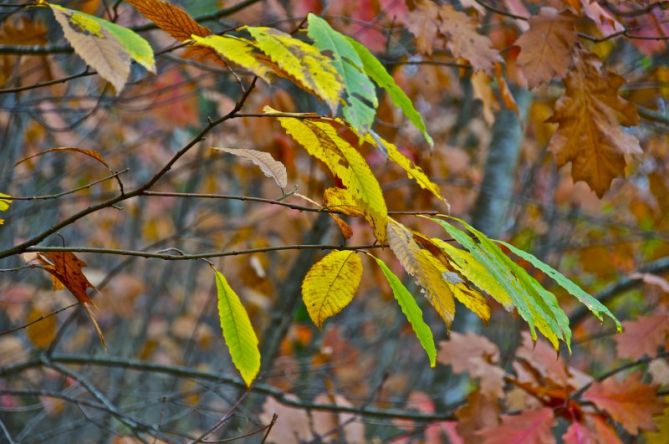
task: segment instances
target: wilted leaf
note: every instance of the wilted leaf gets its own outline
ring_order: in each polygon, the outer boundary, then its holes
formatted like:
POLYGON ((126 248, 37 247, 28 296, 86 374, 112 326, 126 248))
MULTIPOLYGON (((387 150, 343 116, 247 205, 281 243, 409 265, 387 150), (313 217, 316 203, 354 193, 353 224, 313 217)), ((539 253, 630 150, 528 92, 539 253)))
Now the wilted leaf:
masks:
POLYGON ((280 162, 275 160, 269 153, 261 151, 249 149, 218 148, 214 147, 214 150, 227 153, 249 160, 259 167, 266 177, 269 177, 273 179, 279 187, 283 189, 287 187, 287 172, 285 166, 280 162))
POLYGON ((326 21, 310 12, 308 16, 308 34, 318 48, 322 51, 329 51, 332 55, 332 63, 341 77, 343 82, 346 103, 343 108, 344 119, 357 131, 364 134, 370 130, 373 123, 378 105, 375 86, 365 74, 362 60, 349 40, 342 34, 332 29, 326 21))
POLYGON ((551 139, 549 147, 554 154, 559 167, 571 162, 571 170, 574 181, 584 180, 601 198, 609 188, 612 180, 616 177, 623 176, 627 162, 626 156, 638 154, 642 152, 636 137, 624 131, 621 126, 630 126, 638 124, 639 117, 633 104, 618 96, 618 90, 625 82, 622 77, 603 68, 600 60, 594 54, 578 49, 575 65, 565 78, 566 92, 557 102, 554 113, 549 121, 558 124, 558 129, 551 139))
POLYGON ((61 27, 67 40, 81 58, 98 72, 100 76, 112 83, 118 95, 120 93, 129 75, 131 59, 136 61, 150 71, 155 73, 155 64, 152 49, 147 41, 131 30, 100 18, 53 4, 48 4, 61 27))
POLYGON ((436 349, 433 336, 429 326, 423 321, 422 311, 416 302, 413 296, 406 288, 401 281, 387 266, 380 258, 374 258, 381 269, 393 292, 394 296, 416 335, 421 345, 426 352, 430 362, 430 366, 434 367, 436 363, 436 349))
POLYGON ((617 350, 618 356, 622 358, 637 359, 641 358, 644 354, 652 357, 656 355, 659 347, 664 346, 667 342, 667 337, 669 334, 669 314, 654 314, 640 317, 634 321, 623 321, 624 330, 621 334, 614 336, 617 346, 617 350))
POLYGON ((436 267, 437 259, 431 260, 432 254, 428 251, 420 248, 414 240, 410 231, 400 223, 391 220, 387 227, 388 242, 393 252, 407 273, 414 277, 419 285, 425 290, 428 300, 446 324, 450 326, 454 318, 455 310, 455 303, 453 299, 453 294, 448 284, 443 278, 441 271, 436 267))
POLYGON ((518 62, 531 88, 550 81, 554 78, 563 78, 572 62, 572 52, 577 41, 577 35, 575 27, 576 17, 568 11, 558 13, 554 8, 542 8, 539 15, 533 16, 529 19, 529 29, 515 43, 522 49, 518 58, 518 62))
POLYGON ((495 427, 487 428, 479 433, 482 439, 481 444, 506 444, 510 443, 519 444, 554 444, 555 440, 551 431, 553 425, 554 417, 553 410, 549 408, 538 408, 540 409, 524 411, 517 415, 503 415, 501 419, 502 423, 495 427))
POLYGON ((455 373, 468 373, 471 377, 480 379, 481 383, 481 395, 494 399, 503 397, 504 380, 505 372, 498 364, 499 358, 499 351, 497 346, 486 338, 472 333, 461 334, 456 332, 451 332, 449 340, 440 342, 437 360, 444 365, 450 365, 455 373))
MULTIPOLYGON (((345 140, 337 134, 336 130, 328 120, 321 121, 288 117, 280 117, 278 120, 289 135, 307 150, 309 154, 325 163, 333 174, 340 179, 353 200, 363 210, 365 217, 372 226, 376 237, 381 242, 385 241, 388 218, 386 204, 379 184, 366 161, 358 151, 345 140)), ((270 108, 264 112, 274 112, 270 108)))
POLYGON ((597 407, 603 410, 619 423, 630 433, 634 435, 638 434, 639 429, 654 429, 653 416, 661 412, 663 408, 663 403, 656 393, 658 387, 642 383, 639 373, 634 373, 620 383, 611 377, 602 382, 594 382, 583 395, 583 399, 593 402, 597 407))
POLYGON ((333 64, 332 60, 323 54, 315 47, 310 45, 276 29, 264 27, 243 27, 242 29, 250 33, 255 40, 254 45, 263 52, 290 78, 298 85, 322 99, 328 104, 333 114, 335 113, 339 104, 339 98, 344 87, 337 71, 333 64))
POLYGON ((321 328, 325 320, 337 314, 351 302, 360 282, 362 275, 362 262, 356 251, 333 251, 312 266, 308 272, 302 284, 302 294, 304 303, 311 318, 315 325, 321 328))
POLYGON ((239 372, 246 385, 250 387, 260 368, 261 358, 258 346, 258 340, 247 312, 241 302, 239 297, 229 285, 224 275, 217 270, 214 270, 218 299, 218 309, 221 329, 233 363, 239 372))

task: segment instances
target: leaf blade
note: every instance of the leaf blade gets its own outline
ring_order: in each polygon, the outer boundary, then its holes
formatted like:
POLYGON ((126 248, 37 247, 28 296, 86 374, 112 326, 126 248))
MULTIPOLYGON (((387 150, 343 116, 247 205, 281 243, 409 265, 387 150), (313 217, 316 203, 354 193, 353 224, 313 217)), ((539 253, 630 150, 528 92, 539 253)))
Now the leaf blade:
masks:
POLYGON ((212 149, 218 151, 230 154, 250 161, 259 167, 265 176, 272 178, 281 189, 285 189, 287 186, 287 170, 283 163, 276 160, 268 153, 263 151, 239 148, 238 149, 230 148, 212 147, 212 149))

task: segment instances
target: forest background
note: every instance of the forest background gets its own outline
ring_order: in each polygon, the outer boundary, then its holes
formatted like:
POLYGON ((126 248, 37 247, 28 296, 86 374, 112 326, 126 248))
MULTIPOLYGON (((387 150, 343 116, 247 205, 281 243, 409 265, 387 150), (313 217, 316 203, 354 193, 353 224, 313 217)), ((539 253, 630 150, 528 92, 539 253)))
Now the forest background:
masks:
POLYGON ((55 3, 7 1, 0 5, 0 442, 223 442, 564 443, 667 442, 669 435, 669 130, 667 53, 669 1, 612 1, 244 0, 240 1, 76 0, 55 3))

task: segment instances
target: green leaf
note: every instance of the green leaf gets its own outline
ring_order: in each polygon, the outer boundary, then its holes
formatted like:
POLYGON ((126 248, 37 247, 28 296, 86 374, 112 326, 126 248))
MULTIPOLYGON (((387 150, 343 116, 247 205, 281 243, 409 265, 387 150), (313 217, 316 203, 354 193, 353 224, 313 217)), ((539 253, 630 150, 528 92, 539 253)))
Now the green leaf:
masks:
POLYGON ((247 312, 241 302, 239 297, 229 285, 224 275, 217 270, 214 270, 217 290, 219 318, 223 336, 228 348, 233 362, 247 386, 251 385, 260 368, 261 358, 258 346, 258 340, 247 312))
POLYGON ((527 261, 540 270, 549 276, 559 285, 582 303, 601 321, 603 321, 603 315, 607 316, 615 322, 618 331, 622 331, 622 326, 620 322, 610 311, 607 307, 557 270, 542 261, 530 253, 522 250, 506 242, 497 240, 497 242, 505 246, 514 254, 527 261))
POLYGON ((310 12, 308 16, 308 34, 315 44, 322 51, 329 51, 332 55, 333 61, 332 63, 342 78, 346 95, 346 102, 343 107, 343 118, 348 122, 359 132, 364 134, 369 131, 373 123, 378 105, 375 86, 365 73, 363 63, 355 49, 346 36, 332 29, 326 21, 310 12))
POLYGON ((402 89, 397 85, 392 77, 378 59, 363 45, 354 39, 347 36, 347 38, 355 50, 362 61, 365 73, 380 87, 386 90, 392 102, 401 109, 404 114, 415 127, 420 130, 427 142, 432 146, 433 141, 420 114, 414 107, 412 102, 402 89))
POLYGON ((387 266, 381 259, 374 257, 392 289, 394 296, 416 335, 421 345, 428 355, 431 367, 436 366, 436 356, 437 354, 433 336, 429 326, 423 320, 422 312, 415 299, 401 281, 387 266))
MULTIPOLYGON (((429 218, 439 224, 447 231, 449 235, 470 252, 493 276, 505 289, 522 318, 527 322, 533 339, 537 338, 536 329, 538 329, 551 343, 557 350, 561 339, 570 349, 571 331, 569 327, 569 319, 557 303, 557 298, 547 290, 521 267, 516 264, 487 236, 462 220, 454 217, 449 217, 465 227, 469 234, 457 228, 452 224, 446 221, 434 218, 429 218)), ((473 284, 478 285, 474 280, 473 284)))

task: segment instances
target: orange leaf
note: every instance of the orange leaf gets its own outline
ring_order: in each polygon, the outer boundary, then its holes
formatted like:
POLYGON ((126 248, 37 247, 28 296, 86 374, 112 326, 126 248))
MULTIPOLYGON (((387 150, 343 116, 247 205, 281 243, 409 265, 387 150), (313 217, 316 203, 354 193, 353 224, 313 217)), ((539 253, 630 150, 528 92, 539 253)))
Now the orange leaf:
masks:
POLYGON ((530 87, 535 87, 541 84, 546 83, 556 77, 563 78, 572 62, 572 52, 577 41, 577 35, 575 27, 576 17, 567 10, 559 14, 552 8, 542 8, 540 14, 529 18, 529 30, 522 35, 515 43, 522 49, 517 61, 523 72, 530 87))
POLYGON ((583 395, 584 400, 592 401, 596 406, 610 415, 612 419, 618 422, 630 433, 634 435, 638 434, 639 429, 650 429, 654 428, 653 415, 660 413, 663 408, 663 403, 656 393, 656 386, 643 384, 638 373, 634 373, 626 380, 619 382, 611 378, 607 379, 602 383, 598 382, 593 383, 583 395))
POLYGON ((485 429, 480 432, 482 439, 481 444, 506 444, 510 443, 519 444, 554 444, 555 440, 551 431, 554 419, 553 411, 549 408, 541 408, 534 410, 524 411, 517 415, 502 415, 502 425, 485 429))
POLYGON ((210 30, 196 22, 185 10, 178 6, 173 5, 163 0, 126 0, 145 17, 150 20, 161 29, 179 41, 184 41, 190 39, 191 35, 206 36, 211 34, 210 30))
POLYGON ((639 118, 635 106, 618 95, 618 90, 624 83, 624 79, 620 76, 604 69, 600 60, 594 54, 578 49, 576 63, 565 79, 566 91, 556 104, 554 114, 548 121, 559 124, 558 129, 551 139, 549 147, 554 154, 559 167, 572 161, 572 176, 575 181, 584 180, 601 198, 608 188, 615 177, 623 176, 627 162, 626 156, 642 153, 637 138, 623 131, 621 125, 628 126, 637 125, 639 118))
POLYGON ((617 350, 618 356, 622 358, 639 359, 644 355, 655 356, 659 347, 665 345, 669 331, 669 314, 655 314, 653 315, 643 316, 634 321, 627 321, 623 322, 624 332, 614 337, 617 344, 617 350))

